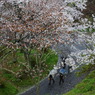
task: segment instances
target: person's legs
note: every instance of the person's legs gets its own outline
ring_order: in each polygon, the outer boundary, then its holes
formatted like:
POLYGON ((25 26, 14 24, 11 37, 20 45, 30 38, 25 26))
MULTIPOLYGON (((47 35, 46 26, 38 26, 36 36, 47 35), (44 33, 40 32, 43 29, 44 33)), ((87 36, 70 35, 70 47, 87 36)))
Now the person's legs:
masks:
POLYGON ((59 86, 61 83, 61 73, 59 76, 59 86))
POLYGON ((52 81, 54 85, 55 81, 53 77, 52 76, 51 74, 49 77, 49 84, 50 86, 52 81))
POLYGON ((59 84, 60 86, 61 82, 64 82, 63 75, 61 73, 59 77, 60 78, 59 80, 59 84))
POLYGON ((55 81, 52 77, 52 79, 54 85, 55 81))
POLYGON ((50 86, 52 81, 54 85, 55 81, 53 78, 50 78, 49 83, 50 86))
POLYGON ((59 84, 60 86, 61 83, 61 79, 60 77, 59 84))
POLYGON ((49 78, 49 85, 51 85, 51 78, 49 78))
POLYGON ((49 79, 49 85, 51 85, 52 75, 50 75, 48 79, 49 79))
POLYGON ((64 84, 64 76, 62 76, 62 81, 64 84))

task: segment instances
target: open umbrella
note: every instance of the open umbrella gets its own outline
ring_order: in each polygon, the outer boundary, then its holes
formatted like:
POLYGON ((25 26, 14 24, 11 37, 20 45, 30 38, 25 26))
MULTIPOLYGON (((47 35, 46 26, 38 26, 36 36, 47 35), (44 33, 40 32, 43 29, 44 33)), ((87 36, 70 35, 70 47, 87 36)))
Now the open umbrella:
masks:
POLYGON ((67 74, 67 71, 65 69, 61 68, 59 71, 59 73, 66 74, 67 74))

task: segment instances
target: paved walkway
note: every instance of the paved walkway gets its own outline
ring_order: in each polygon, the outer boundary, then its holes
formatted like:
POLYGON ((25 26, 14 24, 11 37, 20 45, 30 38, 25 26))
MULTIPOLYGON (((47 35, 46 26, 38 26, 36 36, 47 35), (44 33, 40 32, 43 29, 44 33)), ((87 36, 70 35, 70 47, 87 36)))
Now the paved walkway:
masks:
POLYGON ((65 80, 63 84, 59 85, 59 79, 58 75, 55 79, 55 84, 49 85, 48 84, 48 79, 47 78, 45 79, 41 82, 39 87, 41 87, 39 89, 39 94, 37 94, 38 91, 37 91, 35 86, 31 88, 27 91, 19 95, 65 95, 63 94, 74 88, 76 84, 80 82, 84 77, 85 76, 77 77, 76 78, 75 71, 73 72, 69 74, 65 77, 65 80))

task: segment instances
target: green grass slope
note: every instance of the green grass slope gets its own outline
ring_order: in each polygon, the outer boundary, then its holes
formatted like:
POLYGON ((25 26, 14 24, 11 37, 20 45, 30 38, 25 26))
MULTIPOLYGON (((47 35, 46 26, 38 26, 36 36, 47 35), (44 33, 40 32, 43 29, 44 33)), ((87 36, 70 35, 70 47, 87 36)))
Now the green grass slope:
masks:
POLYGON ((95 70, 94 70, 88 75, 87 76, 81 83, 80 83, 75 86, 76 87, 67 93, 63 95, 95 95, 95 70))

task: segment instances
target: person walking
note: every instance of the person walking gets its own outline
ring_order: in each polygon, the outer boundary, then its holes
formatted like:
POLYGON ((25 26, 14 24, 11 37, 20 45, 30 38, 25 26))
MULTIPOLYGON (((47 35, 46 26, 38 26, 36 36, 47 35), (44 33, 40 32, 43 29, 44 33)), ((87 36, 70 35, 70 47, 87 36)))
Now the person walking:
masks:
POLYGON ((54 85, 55 82, 54 78, 58 73, 58 67, 54 66, 54 68, 50 71, 48 76, 49 84, 50 86, 51 84, 52 81, 54 85))
POLYGON ((64 83, 64 77, 67 72, 66 73, 65 67, 65 66, 59 70, 59 85, 62 83, 64 83))
POLYGON ((64 75, 61 73, 60 72, 59 79, 59 85, 61 85, 61 83, 64 83, 64 75))
POLYGON ((55 81, 52 75, 49 75, 48 80, 49 80, 49 84, 50 86, 52 81, 54 85, 55 81))

